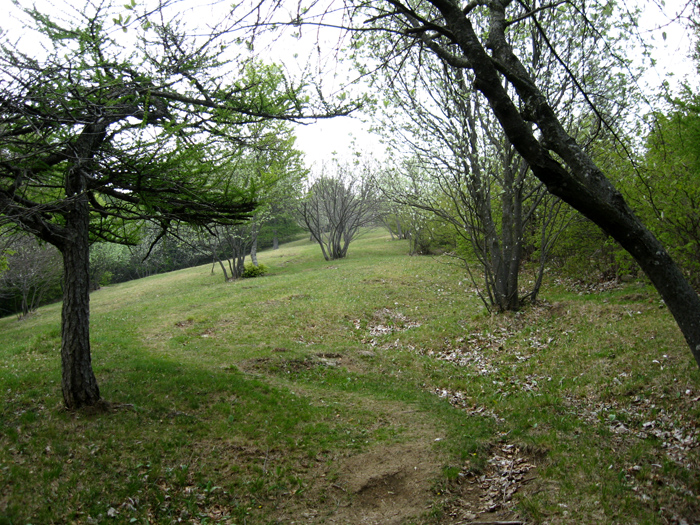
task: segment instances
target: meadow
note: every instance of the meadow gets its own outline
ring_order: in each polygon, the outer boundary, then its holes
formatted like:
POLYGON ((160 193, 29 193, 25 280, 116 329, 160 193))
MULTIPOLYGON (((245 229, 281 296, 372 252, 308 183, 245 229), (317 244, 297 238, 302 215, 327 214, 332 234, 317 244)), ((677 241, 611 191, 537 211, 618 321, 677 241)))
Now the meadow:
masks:
POLYGON ((0 318, 0 524, 187 523, 264 524, 282 523, 415 524, 508 523, 587 524, 700 524, 700 373, 667 309, 648 283, 580 283, 548 271, 540 302, 515 313, 492 315, 485 310, 462 266, 448 256, 409 257, 406 241, 391 240, 387 232, 373 229, 351 244, 347 259, 325 262, 318 247, 304 239, 258 255, 271 272, 262 277, 225 282, 219 267, 203 266, 102 288, 91 295, 92 362, 108 411, 66 411, 60 393, 60 305, 48 305, 27 319, 0 318))

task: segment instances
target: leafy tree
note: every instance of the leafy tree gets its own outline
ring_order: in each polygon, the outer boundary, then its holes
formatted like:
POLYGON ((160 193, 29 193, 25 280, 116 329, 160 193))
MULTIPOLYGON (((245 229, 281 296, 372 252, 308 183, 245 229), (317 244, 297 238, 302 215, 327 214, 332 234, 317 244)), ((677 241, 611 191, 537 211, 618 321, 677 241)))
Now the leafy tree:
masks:
MULTIPOLYGON (((567 129, 565 121, 569 112, 558 113, 555 105, 547 95, 547 86, 568 77, 574 89, 581 93, 586 103, 596 111, 596 96, 587 89, 588 71, 566 61, 560 52, 563 47, 579 44, 555 25, 550 27, 539 22, 546 13, 553 12, 558 20, 572 20, 563 29, 579 24, 590 26, 595 34, 598 27, 606 22, 614 10, 614 4, 607 4, 599 18, 583 0, 547 3, 503 0, 475 1, 464 4, 451 0, 392 0, 373 2, 351 1, 353 18, 348 27, 356 30, 386 32, 394 43, 391 53, 405 57, 405 50, 418 47, 437 56, 444 64, 468 71, 470 88, 482 94, 509 141, 548 191, 569 204, 602 228, 632 255, 662 296, 683 333, 696 361, 700 366, 700 299, 664 247, 635 214, 601 168, 586 150, 585 144, 567 129), (556 59, 551 78, 534 78, 523 59, 525 50, 514 29, 529 22, 556 59)), ((624 73, 628 64, 622 63, 617 68, 608 70, 609 77, 624 73)), ((610 52, 602 39, 599 43, 602 52, 610 52)), ((610 124, 605 117, 599 120, 603 126, 610 124)))
POLYGON ((302 192, 302 184, 308 173, 303 163, 303 156, 302 152, 294 148, 295 139, 290 130, 284 127, 278 126, 274 133, 269 133, 266 139, 268 146, 263 150, 256 150, 250 169, 260 177, 269 182, 260 190, 258 207, 251 220, 250 235, 250 253, 252 264, 258 266, 257 253, 259 238, 262 229, 267 223, 274 222, 291 208, 302 192))
POLYGON ((297 222, 290 211, 280 213, 276 214, 262 226, 258 239, 262 247, 269 247, 274 250, 278 249, 281 242, 288 242, 294 240, 305 231, 297 222))
POLYGON ((102 286, 124 281, 129 280, 128 276, 129 251, 129 247, 123 245, 108 243, 94 243, 90 249, 90 259, 89 263, 90 271, 90 281, 92 289, 97 289, 102 286))
POLYGON ((443 214, 437 213, 438 203, 444 204, 443 211, 449 206, 436 181, 427 174, 422 163, 415 158, 404 161, 400 167, 387 168, 375 179, 386 201, 380 220, 388 227, 392 235, 409 240, 409 255, 425 255, 433 253, 448 251, 454 252, 457 247, 453 233, 444 231, 451 228, 450 220, 443 214))
POLYGON ((685 96, 676 100, 668 113, 657 113, 653 115, 653 128, 647 139, 644 169, 634 181, 634 195, 638 198, 639 209, 646 213, 650 225, 671 250, 696 288, 700 288, 700 97, 687 90, 685 96))
POLYGON ((257 207, 250 219, 243 224, 220 226, 211 230, 214 238, 204 235, 202 242, 206 245, 214 260, 218 261, 224 273, 224 280, 235 279, 243 276, 245 269, 245 257, 250 254, 253 266, 257 266, 257 252, 260 233, 266 223, 274 220, 283 213, 285 208, 289 208, 301 192, 301 183, 307 172, 302 163, 302 153, 294 148, 294 138, 288 126, 278 123, 274 126, 266 126, 260 129, 262 133, 259 137, 259 147, 239 159, 237 163, 237 172, 246 174, 259 182, 257 207), (228 261, 229 276, 224 264, 224 260, 228 261))
POLYGON ((33 8, 25 9, 34 39, 44 44, 45 50, 35 55, 28 45, 29 33, 16 44, 5 40, 0 48, 0 193, 0 223, 12 223, 59 249, 64 264, 61 362, 63 398, 70 409, 102 401, 91 364, 89 329, 89 246, 94 241, 137 243, 138 226, 145 220, 158 225, 162 232, 181 222, 197 225, 234 224, 249 218, 256 206, 258 180, 235 171, 235 162, 240 153, 258 147, 259 127, 269 121, 304 118, 308 98, 302 85, 292 85, 277 67, 253 61, 247 48, 236 45, 234 10, 206 35, 189 31, 182 20, 168 20, 167 2, 161 2, 157 11, 137 14, 134 2, 116 11, 106 2, 89 2, 56 20, 33 8))

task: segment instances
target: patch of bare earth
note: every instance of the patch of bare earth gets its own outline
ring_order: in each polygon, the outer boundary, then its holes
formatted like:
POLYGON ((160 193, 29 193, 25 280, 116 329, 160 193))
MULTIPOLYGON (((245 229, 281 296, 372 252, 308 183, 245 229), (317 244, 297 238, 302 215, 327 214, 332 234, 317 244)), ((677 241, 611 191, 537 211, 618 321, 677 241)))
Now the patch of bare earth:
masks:
POLYGON ((417 519, 427 511, 434 496, 431 490, 433 481, 439 473, 440 463, 428 442, 412 441, 408 443, 396 443, 377 445, 368 451, 353 455, 335 458, 332 466, 318 472, 307 488, 307 497, 278 508, 275 518, 278 523, 321 523, 383 525, 401 524, 410 519, 417 519))
POLYGON ((274 519, 278 523, 300 524, 305 523, 324 523, 378 525, 399 525, 407 523, 424 523, 452 525, 471 523, 494 524, 522 524, 514 510, 513 494, 534 478, 534 465, 520 449, 505 444, 495 448, 486 468, 479 473, 473 472, 467 462, 456 480, 437 485, 441 464, 428 442, 414 440, 409 443, 396 443, 377 446, 366 452, 342 458, 336 458, 335 464, 329 471, 319 472, 308 488, 306 498, 291 500, 278 507, 274 519), (434 507, 438 512, 430 513, 434 507))

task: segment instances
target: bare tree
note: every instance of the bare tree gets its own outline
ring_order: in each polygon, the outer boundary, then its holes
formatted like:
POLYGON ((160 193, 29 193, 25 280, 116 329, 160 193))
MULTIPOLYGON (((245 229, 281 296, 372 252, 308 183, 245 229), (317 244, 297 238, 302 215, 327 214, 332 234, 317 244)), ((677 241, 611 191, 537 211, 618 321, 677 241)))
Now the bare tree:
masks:
POLYGON ((61 255, 56 248, 46 243, 40 243, 35 237, 24 235, 15 235, 10 248, 10 254, 7 259, 8 269, 0 275, 0 285, 5 292, 16 296, 19 301, 18 312, 21 319, 32 313, 39 307, 50 289, 59 287, 62 271, 61 255))
POLYGON ((312 237, 319 245, 326 260, 333 260, 343 258, 347 255, 348 247, 358 233, 359 229, 374 222, 380 213, 380 204, 372 180, 371 168, 366 164, 345 165, 335 164, 333 174, 324 173, 311 185, 306 194, 298 203, 296 208, 298 217, 309 231, 312 237))

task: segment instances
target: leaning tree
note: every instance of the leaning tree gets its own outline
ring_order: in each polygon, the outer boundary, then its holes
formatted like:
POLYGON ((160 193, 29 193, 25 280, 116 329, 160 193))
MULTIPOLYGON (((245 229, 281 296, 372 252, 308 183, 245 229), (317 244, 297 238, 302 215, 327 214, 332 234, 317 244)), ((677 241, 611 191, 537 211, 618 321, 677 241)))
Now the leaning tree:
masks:
MULTIPOLYGON (((547 195, 545 185, 530 174, 529 166, 517 152, 482 98, 471 86, 471 71, 449 65, 423 46, 411 46, 400 54, 394 53, 395 39, 381 32, 370 35, 358 34, 354 38, 369 45, 357 46, 365 52, 356 59, 368 57, 382 61, 382 72, 375 76, 386 104, 377 131, 389 131, 394 150, 411 159, 411 169, 405 170, 405 178, 414 178, 413 184, 391 185, 385 188, 391 199, 434 213, 451 225, 467 247, 470 259, 476 258, 483 271, 483 288, 474 282, 487 307, 502 310, 517 310, 525 300, 536 300, 549 249, 567 221, 561 220, 562 202, 547 195), (519 277, 522 262, 539 233, 540 269, 532 287, 525 291, 519 277)), ((594 28, 570 17, 563 17, 553 10, 543 10, 538 17, 539 26, 548 30, 555 26, 568 37, 568 42, 557 49, 557 54, 548 46, 532 20, 513 25, 509 31, 509 39, 518 45, 520 58, 530 75, 543 86, 544 94, 564 120, 565 130, 584 144, 601 141, 607 132, 600 118, 622 122, 630 102, 629 79, 623 75, 609 75, 607 70, 617 64, 618 58, 597 51, 603 39, 614 50, 624 49, 628 36, 605 23, 594 28), (596 112, 589 107, 569 76, 557 66, 560 59, 586 72, 588 90, 596 94, 596 112)), ((600 17, 603 6, 589 5, 590 15, 600 17)))
POLYGON ((256 179, 235 172, 236 155, 256 146, 255 133, 264 122, 343 113, 326 105, 315 109, 308 107, 304 84, 290 82, 278 67, 257 62, 234 30, 240 26, 233 10, 205 33, 191 29, 181 18, 167 19, 173 7, 162 1, 156 11, 137 13, 135 3, 114 10, 109 0, 87 0, 84 6, 68 8, 56 18, 30 7, 22 10, 28 22, 21 40, 3 40, 0 47, 0 223, 11 223, 60 249, 64 264, 61 354, 63 395, 66 407, 75 408, 100 402, 100 393, 91 363, 89 328, 89 248, 92 241, 134 243, 138 224, 151 220, 163 230, 182 222, 201 226, 237 223, 248 218, 256 206, 256 179))
MULTIPOLYGON (((416 46, 432 53, 450 67, 468 71, 469 87, 483 96, 509 141, 548 190, 598 225, 631 254, 659 292, 679 326, 699 367, 700 363, 700 299, 663 246, 634 213, 600 166, 587 152, 584 144, 568 131, 564 123, 566 114, 556 112, 554 101, 546 95, 547 78, 537 80, 522 61, 527 52, 515 36, 519 25, 530 24, 555 59, 557 68, 572 81, 572 89, 578 90, 592 110, 596 111, 596 94, 587 83, 587 71, 567 62, 561 48, 570 45, 569 35, 559 32, 557 24, 546 28, 540 21, 546 12, 554 11, 558 17, 568 17, 595 30, 613 14, 614 4, 609 4, 598 17, 592 16, 588 0, 549 1, 531 0, 475 0, 464 2, 453 0, 388 0, 377 2, 345 0, 351 16, 347 28, 354 31, 384 32, 393 42, 389 52, 400 56, 416 46)), ((608 75, 625 74, 626 63, 620 63, 618 67, 609 69, 608 75)), ((611 53, 602 38, 596 52, 611 53)), ((608 125, 606 118, 601 118, 601 125, 608 125)))

